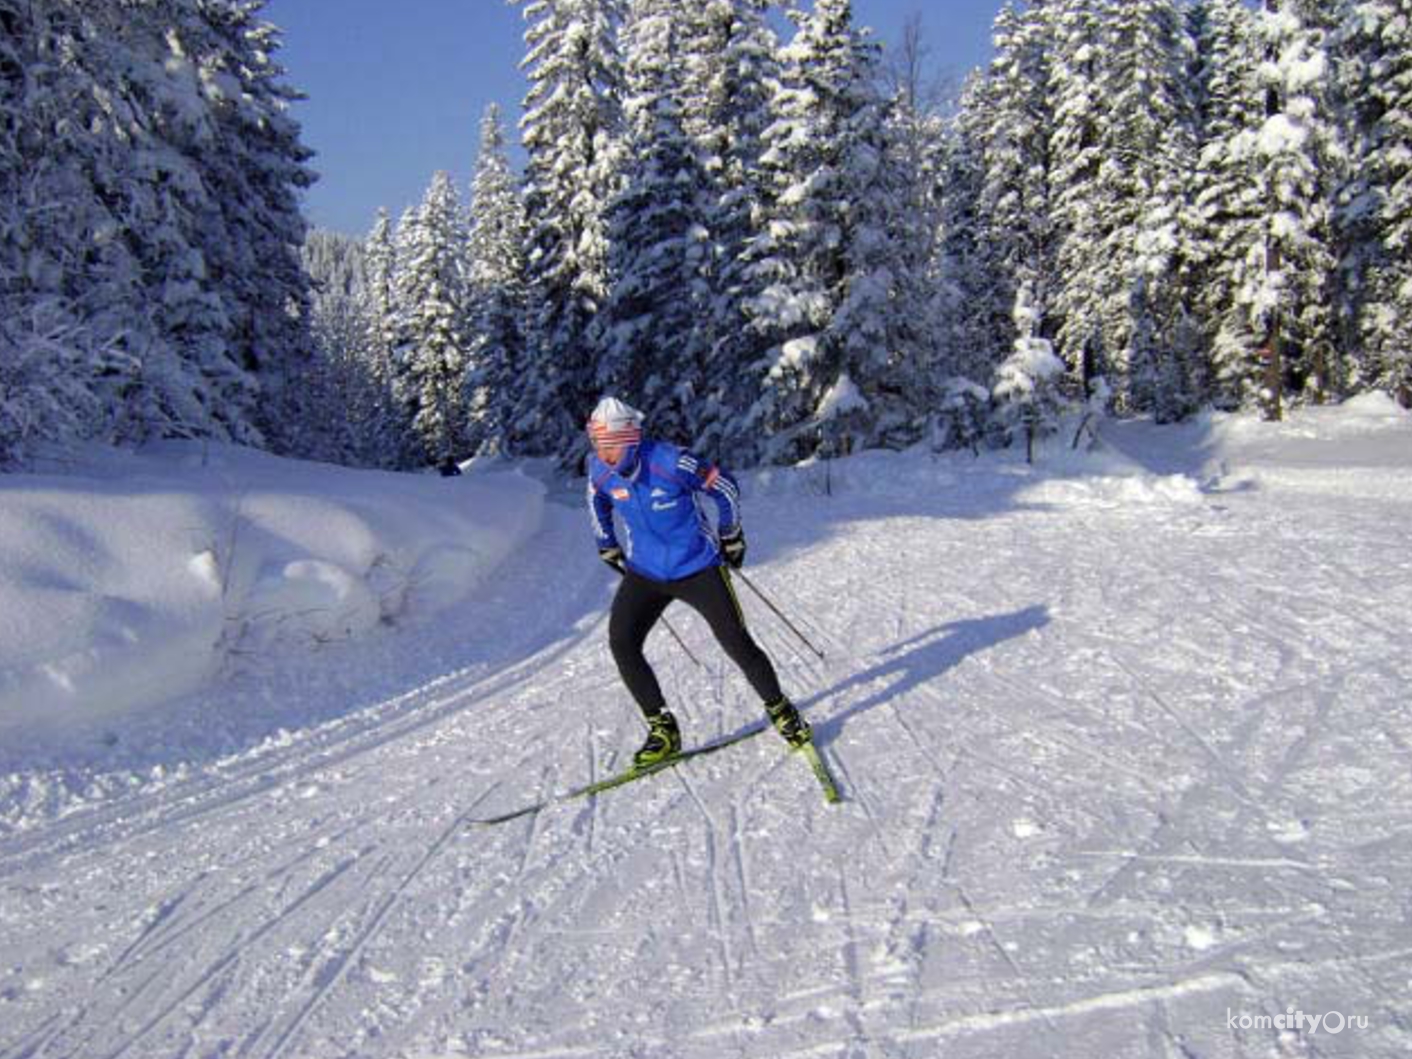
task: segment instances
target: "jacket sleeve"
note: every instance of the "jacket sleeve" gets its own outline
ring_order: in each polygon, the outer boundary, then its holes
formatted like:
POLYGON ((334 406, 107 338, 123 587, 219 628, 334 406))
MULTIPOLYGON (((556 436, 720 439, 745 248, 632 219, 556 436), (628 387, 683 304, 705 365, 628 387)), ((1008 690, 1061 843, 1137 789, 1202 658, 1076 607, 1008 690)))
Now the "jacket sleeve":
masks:
POLYGON ((602 549, 617 546, 612 513, 612 501, 599 487, 591 475, 587 487, 587 497, 591 522, 593 527, 597 548, 602 549))
POLYGON ((706 493, 716 504, 718 512, 718 533, 724 538, 739 529, 741 521, 739 488, 735 479, 715 464, 690 452, 683 452, 678 461, 678 471, 692 489, 706 493))

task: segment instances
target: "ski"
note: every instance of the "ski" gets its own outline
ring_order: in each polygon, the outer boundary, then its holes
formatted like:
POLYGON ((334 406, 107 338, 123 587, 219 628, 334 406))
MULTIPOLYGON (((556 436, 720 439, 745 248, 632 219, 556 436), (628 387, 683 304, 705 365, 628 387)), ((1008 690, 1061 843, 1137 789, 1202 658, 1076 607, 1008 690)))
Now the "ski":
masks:
POLYGON ((766 722, 752 725, 735 733, 677 753, 663 760, 642 768, 634 766, 613 775, 557 795, 553 795, 515 810, 493 817, 467 820, 468 824, 484 826, 498 825, 540 812, 549 806, 601 793, 647 777, 676 766, 687 760, 714 753, 771 729, 770 725, 766 722))
POLYGON ((812 740, 798 748, 798 752, 804 757, 823 790, 825 801, 835 805, 843 800, 831 770, 812 740))

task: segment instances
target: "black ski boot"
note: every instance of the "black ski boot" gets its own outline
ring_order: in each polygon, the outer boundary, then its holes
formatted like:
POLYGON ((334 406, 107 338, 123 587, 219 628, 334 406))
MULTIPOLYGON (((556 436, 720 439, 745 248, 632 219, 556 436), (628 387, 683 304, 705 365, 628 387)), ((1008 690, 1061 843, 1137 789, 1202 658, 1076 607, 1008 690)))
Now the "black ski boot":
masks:
POLYGON ((640 769, 654 765, 680 752, 681 748, 681 736, 675 717, 668 711, 663 711, 658 714, 648 718, 649 733, 642 747, 634 756, 634 767, 640 769))
POLYGON ((811 742, 812 734, 810 727, 800 716, 797 710, 787 697, 781 697, 777 702, 765 704, 765 708, 770 720, 778 732, 792 748, 799 748, 811 742))

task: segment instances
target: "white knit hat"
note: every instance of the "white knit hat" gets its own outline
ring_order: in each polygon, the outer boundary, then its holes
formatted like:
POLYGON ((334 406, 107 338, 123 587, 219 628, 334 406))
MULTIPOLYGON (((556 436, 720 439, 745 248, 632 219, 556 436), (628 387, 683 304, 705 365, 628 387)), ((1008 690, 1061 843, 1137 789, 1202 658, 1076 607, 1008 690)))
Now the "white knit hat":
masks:
POLYGON ((587 428, 590 438, 595 445, 634 445, 640 443, 642 435, 641 425, 644 418, 643 414, 617 398, 609 396, 601 399, 590 417, 587 428))

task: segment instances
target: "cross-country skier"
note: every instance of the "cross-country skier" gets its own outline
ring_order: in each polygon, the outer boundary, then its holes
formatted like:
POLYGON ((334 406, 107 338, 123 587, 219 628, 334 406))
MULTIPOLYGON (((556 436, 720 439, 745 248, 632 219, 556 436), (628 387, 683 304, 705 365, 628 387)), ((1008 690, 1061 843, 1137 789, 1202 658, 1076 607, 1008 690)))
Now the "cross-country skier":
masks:
POLYGON ((648 722, 649 735, 633 761, 638 768, 658 762, 681 750, 680 730, 642 649, 649 632, 672 601, 684 601, 704 617, 716 638, 753 687, 775 727, 792 747, 810 742, 811 730, 782 691, 771 661, 749 634, 726 567, 740 568, 746 553, 736 480, 709 461, 676 446, 642 437, 643 414, 614 397, 604 397, 594 410, 587 426, 594 453, 589 460, 588 500, 600 558, 623 575, 610 615, 609 641, 619 672, 648 722), (717 533, 713 535, 698 500, 708 496, 718 509, 717 533), (615 511, 626 534, 620 545, 614 522, 615 511))

